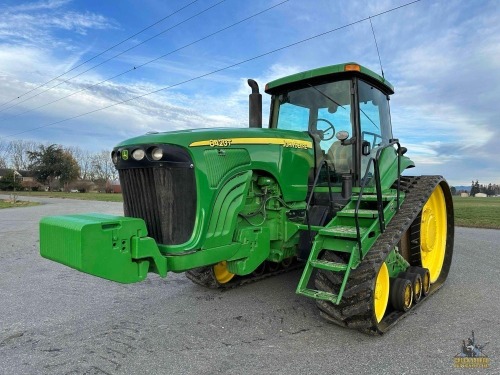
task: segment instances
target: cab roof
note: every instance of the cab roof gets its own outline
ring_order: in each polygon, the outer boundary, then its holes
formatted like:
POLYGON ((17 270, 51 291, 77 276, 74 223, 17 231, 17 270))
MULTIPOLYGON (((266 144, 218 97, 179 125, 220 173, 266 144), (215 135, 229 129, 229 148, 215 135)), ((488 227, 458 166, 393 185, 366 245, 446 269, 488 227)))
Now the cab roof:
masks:
POLYGON ((346 63, 322 67, 294 74, 269 82, 265 87, 265 92, 272 95, 280 92, 284 89, 288 90, 303 87, 305 82, 309 83, 314 82, 322 82, 335 79, 340 79, 357 76, 377 86, 389 95, 394 93, 394 88, 386 79, 369 69, 353 62, 346 63))

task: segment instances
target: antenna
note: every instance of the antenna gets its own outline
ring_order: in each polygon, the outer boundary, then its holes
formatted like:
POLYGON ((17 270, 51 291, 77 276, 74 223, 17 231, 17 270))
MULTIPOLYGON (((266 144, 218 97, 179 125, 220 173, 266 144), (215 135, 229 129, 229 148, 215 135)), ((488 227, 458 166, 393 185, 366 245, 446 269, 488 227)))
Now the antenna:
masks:
POLYGON ((375 33, 371 19, 372 18, 370 15, 369 20, 371 26, 372 32, 374 39, 378 56, 381 70, 382 76, 385 79, 384 73, 382 65, 381 59, 377 42, 375 33))

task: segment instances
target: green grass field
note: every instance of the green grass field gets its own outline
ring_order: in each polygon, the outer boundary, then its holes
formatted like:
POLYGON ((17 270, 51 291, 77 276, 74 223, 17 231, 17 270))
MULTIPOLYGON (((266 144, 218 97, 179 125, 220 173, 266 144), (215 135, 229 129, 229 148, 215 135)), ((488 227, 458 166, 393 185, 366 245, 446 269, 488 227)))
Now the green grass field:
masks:
POLYGON ((18 201, 15 203, 13 203, 9 201, 0 200, 0 209, 7 208, 12 208, 25 207, 32 206, 40 204, 36 202, 22 201, 18 201))
POLYGON ((458 226, 484 228, 500 229, 500 197, 483 198, 469 197, 453 197, 455 217, 455 225, 458 226))
MULTIPOLYGON (((89 200, 100 201, 119 202, 123 202, 122 194, 110 193, 77 193, 55 192, 16 192, 17 196, 30 197, 35 197, 58 198, 68 199, 89 200)), ((0 194, 10 194, 13 192, 0 192, 0 194)))

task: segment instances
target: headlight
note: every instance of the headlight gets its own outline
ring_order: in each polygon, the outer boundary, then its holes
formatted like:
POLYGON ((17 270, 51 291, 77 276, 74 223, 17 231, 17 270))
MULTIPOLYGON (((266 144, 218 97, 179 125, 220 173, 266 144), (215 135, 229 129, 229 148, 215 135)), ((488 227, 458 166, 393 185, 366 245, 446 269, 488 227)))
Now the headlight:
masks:
POLYGON ((143 159, 145 156, 145 151, 141 149, 137 149, 133 151, 132 156, 135 160, 139 161, 143 159))
POLYGON ((111 154, 112 162, 115 164, 117 164, 118 160, 118 157, 117 152, 113 151, 111 154))
POLYGON ((154 148, 151 153, 151 155, 152 159, 157 161, 162 159, 163 155, 163 150, 159 148, 154 148))

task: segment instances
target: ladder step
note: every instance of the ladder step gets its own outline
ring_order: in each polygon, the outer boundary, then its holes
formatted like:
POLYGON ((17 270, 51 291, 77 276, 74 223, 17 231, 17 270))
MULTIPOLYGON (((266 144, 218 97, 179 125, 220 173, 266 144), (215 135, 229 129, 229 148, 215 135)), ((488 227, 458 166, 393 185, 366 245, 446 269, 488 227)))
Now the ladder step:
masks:
MULTIPOLYGON (((355 238, 357 237, 356 228, 357 227, 351 226, 334 226, 330 227, 324 228, 319 231, 319 233, 323 235, 327 235, 339 237, 355 238)), ((362 236, 367 232, 368 228, 361 227, 359 228, 360 232, 360 236, 362 236)))
POLYGON ((333 262, 322 260, 313 260, 309 262, 310 265, 316 268, 332 271, 344 271, 348 268, 347 264, 341 263, 333 262))
MULTIPOLYGON (((378 211, 374 210, 373 210, 362 209, 358 210, 358 217, 363 218, 377 218, 378 216, 378 211)), ((354 217, 355 215, 355 209, 345 209, 337 213, 337 216, 350 217, 354 217)))
POLYGON ((337 303, 338 296, 335 294, 327 292, 311 289, 306 288, 298 291, 298 293, 312 298, 329 301, 333 303, 337 303))
MULTIPOLYGON (((386 195, 382 195, 382 201, 389 201, 394 200, 398 197, 397 196, 396 194, 390 194, 386 195)), ((364 201, 377 201, 377 195, 363 195, 361 200, 364 201)), ((359 196, 355 198, 356 200, 360 197, 359 196)))

